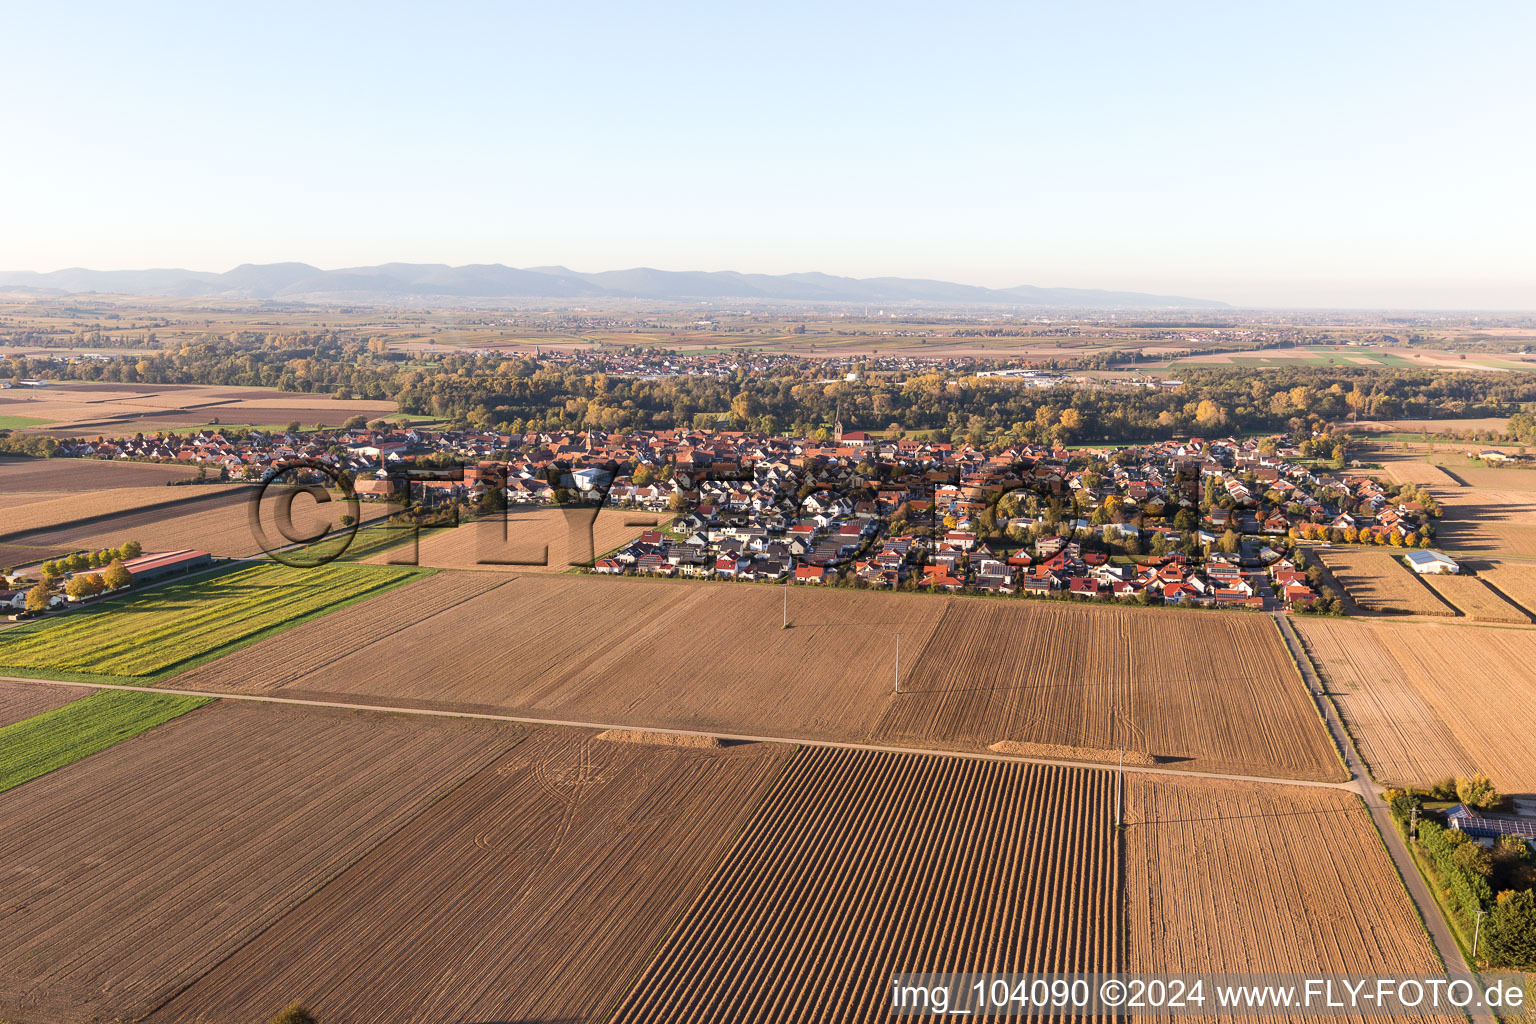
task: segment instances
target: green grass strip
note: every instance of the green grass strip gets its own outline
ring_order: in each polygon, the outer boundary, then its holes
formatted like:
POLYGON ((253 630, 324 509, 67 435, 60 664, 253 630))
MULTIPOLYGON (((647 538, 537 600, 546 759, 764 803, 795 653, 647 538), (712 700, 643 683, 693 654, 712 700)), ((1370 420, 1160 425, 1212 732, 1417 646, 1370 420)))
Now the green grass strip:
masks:
POLYGON ((0 793, 74 762, 202 706, 216 698, 124 691, 103 691, 0 729, 0 793))

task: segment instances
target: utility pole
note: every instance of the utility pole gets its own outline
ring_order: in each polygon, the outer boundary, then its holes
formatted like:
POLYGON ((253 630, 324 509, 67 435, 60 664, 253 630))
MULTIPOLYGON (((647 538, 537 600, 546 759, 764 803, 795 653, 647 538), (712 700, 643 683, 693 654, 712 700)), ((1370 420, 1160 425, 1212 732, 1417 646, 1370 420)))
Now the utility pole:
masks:
POLYGON ((896 639, 896 644, 895 685, 895 693, 900 695, 900 642, 902 634, 898 632, 894 634, 896 639))
POLYGON ((1115 825, 1117 829, 1122 828, 1122 803, 1124 746, 1119 749, 1119 766, 1116 779, 1115 810, 1115 825))
POLYGON ((1475 972, 1476 968, 1475 963, 1479 946, 1481 917, 1485 915, 1486 911, 1479 909, 1476 913, 1476 918, 1474 940, 1474 946, 1472 952, 1472 958, 1474 962, 1469 965, 1475 972))
POLYGON ((783 618, 782 629, 787 629, 789 625, 787 614, 787 601, 789 589, 789 579, 787 576, 784 584, 783 605, 783 618))

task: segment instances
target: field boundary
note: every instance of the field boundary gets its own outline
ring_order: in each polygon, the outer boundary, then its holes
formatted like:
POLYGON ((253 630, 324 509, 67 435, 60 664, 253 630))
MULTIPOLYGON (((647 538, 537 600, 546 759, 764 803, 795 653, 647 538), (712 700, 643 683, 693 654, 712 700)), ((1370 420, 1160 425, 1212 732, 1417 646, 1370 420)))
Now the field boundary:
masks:
MULTIPOLYGON (((845 741, 727 733, 630 724, 551 719, 504 714, 393 706, 248 694, 202 691, 145 685, 87 681, 58 680, 41 677, 0 676, 0 681, 26 682, 129 690, 371 712, 510 722, 518 724, 594 730, 612 730, 711 738, 734 743, 775 743, 790 746, 808 746, 1044 765, 1060 767, 1117 770, 1115 765, 1102 762, 1043 758, 959 749, 884 745, 845 741)), ((1275 785, 1353 790, 1349 783, 1255 775, 1229 774, 1126 764, 1123 770, 1132 773, 1261 783, 1275 785)))
MULTIPOLYGON (((205 494, 171 498, 131 509, 132 514, 159 511, 175 507, 200 512, 206 505, 234 504, 247 498, 243 493, 244 487, 229 490, 219 489, 205 494)), ((66 528, 73 529, 110 522, 125 515, 123 510, 94 514, 53 524, 48 526, 31 528, 0 535, 0 540, 9 543, 21 543, 28 539, 49 534, 66 528)), ((180 489, 195 492, 201 488, 196 485, 180 485, 180 489)), ((88 496, 88 492, 61 492, 60 497, 75 493, 88 496)), ((178 485, 166 485, 166 490, 176 490, 178 485)))

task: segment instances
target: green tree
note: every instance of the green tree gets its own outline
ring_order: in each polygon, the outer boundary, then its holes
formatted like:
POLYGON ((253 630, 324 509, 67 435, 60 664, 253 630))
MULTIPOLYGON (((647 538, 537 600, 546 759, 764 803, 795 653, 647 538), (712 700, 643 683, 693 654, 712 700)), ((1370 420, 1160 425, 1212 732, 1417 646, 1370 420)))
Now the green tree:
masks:
POLYGON ((364 429, 367 425, 367 420, 365 415, 360 414, 349 418, 342 424, 342 428, 346 430, 353 430, 364 429))
POLYGON ((1462 803, 1472 807, 1483 808, 1499 803, 1500 797, 1490 779, 1482 773, 1477 773, 1471 777, 1458 779, 1456 785, 1456 796, 1462 803))
POLYGON ((1529 969, 1536 968, 1536 891, 1528 889, 1521 891, 1507 890, 1499 893, 1485 928, 1489 961, 1494 966, 1515 967, 1529 969))
POLYGON ((130 586, 132 582, 132 575, 124 566, 121 560, 115 558, 107 568, 102 576, 106 588, 115 590, 130 586))
POLYGON ((47 610, 50 600, 54 594, 51 578, 46 577, 28 591, 25 600, 25 610, 29 612, 41 612, 47 610))
POLYGON ((318 1024, 317 1018, 299 1002, 295 1001, 268 1020, 267 1024, 318 1024))

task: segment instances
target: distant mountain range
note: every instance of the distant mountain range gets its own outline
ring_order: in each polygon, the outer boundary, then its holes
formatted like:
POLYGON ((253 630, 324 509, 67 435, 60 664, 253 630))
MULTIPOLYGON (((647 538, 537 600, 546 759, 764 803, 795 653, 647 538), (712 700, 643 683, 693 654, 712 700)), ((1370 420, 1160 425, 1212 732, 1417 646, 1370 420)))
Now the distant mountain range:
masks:
POLYGON ((223 274, 184 270, 100 271, 76 268, 50 272, 0 272, 0 288, 51 293, 108 293, 173 297, 221 297, 301 301, 321 299, 366 302, 417 299, 531 299, 764 300, 795 302, 971 304, 1093 308, 1228 308, 1226 303, 1192 298, 1100 290, 1023 286, 995 289, 922 279, 890 278, 859 279, 816 273, 775 275, 729 272, 682 272, 640 268, 584 274, 562 267, 511 268, 497 263, 461 266, 395 263, 326 271, 300 262, 259 265, 245 264, 223 274))

